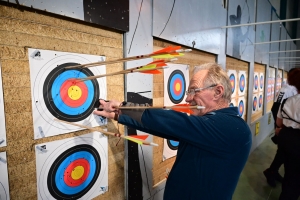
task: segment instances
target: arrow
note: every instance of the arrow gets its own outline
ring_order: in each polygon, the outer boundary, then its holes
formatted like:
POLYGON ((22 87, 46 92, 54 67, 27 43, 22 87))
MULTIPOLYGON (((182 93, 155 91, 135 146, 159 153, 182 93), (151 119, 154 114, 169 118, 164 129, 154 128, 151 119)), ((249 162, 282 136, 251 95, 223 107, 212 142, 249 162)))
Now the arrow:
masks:
MULTIPOLYGON (((118 107, 116 108, 121 110, 132 109, 171 109, 175 111, 189 113, 187 114, 191 114, 194 112, 190 109, 202 109, 206 108, 203 106, 199 106, 195 105, 196 106, 191 106, 188 104, 176 104, 178 105, 170 106, 150 106, 152 107, 143 106, 125 107, 118 107)), ((100 108, 99 108, 100 110, 102 109, 100 108)))
POLYGON ((189 52, 193 50, 189 49, 181 49, 180 50, 181 46, 177 46, 173 47, 172 46, 156 51, 150 54, 136 56, 118 59, 107 61, 102 61, 98 62, 90 63, 65 67, 65 69, 82 68, 97 66, 102 65, 112 64, 120 62, 124 62, 129 61, 142 59, 149 58, 161 58, 159 59, 168 58, 173 58, 178 56, 182 56, 184 55, 183 52, 189 52))
POLYGON ((162 73, 157 69, 165 69, 167 65, 165 62, 170 62, 178 59, 168 59, 166 60, 158 60, 147 64, 147 65, 129 69, 124 70, 116 72, 105 74, 93 76, 91 76, 84 78, 79 78, 76 80, 81 81, 85 81, 100 78, 108 76, 110 76, 124 74, 138 72, 148 74, 158 74, 162 73))
POLYGON ((142 145, 142 144, 145 145, 158 146, 158 144, 152 142, 148 142, 140 138, 144 138, 146 137, 145 135, 141 135, 136 137, 137 136, 125 136, 121 134, 117 133, 108 132, 103 130, 102 128, 98 127, 96 127, 96 128, 83 125, 78 124, 71 122, 69 122, 57 119, 53 119, 56 121, 62 122, 68 124, 83 128, 89 129, 91 131, 95 131, 103 133, 107 135, 109 135, 126 139, 139 144, 142 145))

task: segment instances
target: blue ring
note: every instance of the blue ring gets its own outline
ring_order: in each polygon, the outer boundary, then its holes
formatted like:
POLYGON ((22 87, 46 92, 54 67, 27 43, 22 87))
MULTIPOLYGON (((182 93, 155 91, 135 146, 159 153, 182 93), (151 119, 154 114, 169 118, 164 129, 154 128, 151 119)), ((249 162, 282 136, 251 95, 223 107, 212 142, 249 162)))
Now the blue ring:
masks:
POLYGON ((241 93, 242 92, 244 91, 245 87, 245 78, 243 73, 240 78, 239 85, 241 93), (243 79, 244 81, 244 85, 243 87, 241 83, 243 79))
POLYGON ((85 189, 90 183, 94 176, 96 171, 96 163, 94 158, 92 154, 86 151, 79 151, 70 155, 61 163, 56 172, 55 177, 55 184, 59 191, 65 194, 70 195, 78 193, 85 189), (82 158, 87 160, 89 162, 90 166, 90 171, 88 176, 86 180, 80 185, 75 187, 71 187, 65 184, 64 179, 64 173, 65 169, 69 166, 70 163, 78 159, 82 159, 82 158))
POLYGON ((232 80, 234 82, 234 86, 232 88, 232 93, 234 93, 236 83, 234 74, 231 74, 229 78, 231 82, 232 80))
POLYGON ((239 102, 238 112, 240 117, 243 115, 244 111, 244 104, 242 100, 239 102), (243 109, 241 114, 240 110, 240 106, 242 106, 243 109))
POLYGON ((178 147, 179 143, 179 141, 170 140, 170 144, 175 147, 178 147))
POLYGON ((261 84, 259 83, 258 82, 258 77, 259 76, 255 75, 254 82, 254 87, 256 91, 258 88, 258 84, 261 84), (257 81, 257 86, 256 84, 257 81))
POLYGON ((182 76, 179 75, 181 74, 175 74, 171 79, 169 87, 170 88, 170 92, 173 99, 174 98, 177 102, 177 100, 181 99, 185 91, 183 91, 183 89, 182 90, 179 95, 176 95, 173 89, 175 87, 173 87, 175 83, 174 83, 177 78, 179 78, 182 84, 181 87, 181 88, 186 88, 184 86, 185 81, 184 83, 184 80, 182 76))
POLYGON ((257 97, 255 96, 253 100, 253 111, 255 111, 255 104, 254 104, 256 101, 256 107, 257 105, 257 97))
POLYGON ((88 95, 86 101, 80 106, 75 108, 67 106, 63 101, 60 96, 60 88, 64 82, 72 77, 73 78, 83 78, 87 77, 85 74, 76 70, 69 70, 60 74, 54 81, 52 85, 51 91, 51 95, 54 103, 57 108, 62 112, 69 115, 77 115, 82 113, 86 111, 92 103, 93 102, 94 90, 92 82, 90 81, 91 80, 83 82, 85 83, 88 90, 88 95))

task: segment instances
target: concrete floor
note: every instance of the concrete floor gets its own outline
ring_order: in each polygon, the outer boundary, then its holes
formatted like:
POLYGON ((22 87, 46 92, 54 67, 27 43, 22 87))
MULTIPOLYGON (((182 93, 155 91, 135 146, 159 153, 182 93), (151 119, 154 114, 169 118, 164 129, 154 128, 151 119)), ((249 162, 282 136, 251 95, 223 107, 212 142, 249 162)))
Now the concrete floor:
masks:
MULTIPOLYGON (((277 148, 277 146, 271 141, 270 137, 267 137, 258 148, 253 151, 249 157, 244 169, 240 177, 237 187, 233 196, 233 200, 278 200, 279 196, 281 192, 281 183, 277 182, 277 184, 275 188, 270 187, 267 182, 265 177, 262 172, 269 167, 275 155, 277 148)), ((279 172, 283 177, 284 173, 284 166, 281 166, 279 172)))

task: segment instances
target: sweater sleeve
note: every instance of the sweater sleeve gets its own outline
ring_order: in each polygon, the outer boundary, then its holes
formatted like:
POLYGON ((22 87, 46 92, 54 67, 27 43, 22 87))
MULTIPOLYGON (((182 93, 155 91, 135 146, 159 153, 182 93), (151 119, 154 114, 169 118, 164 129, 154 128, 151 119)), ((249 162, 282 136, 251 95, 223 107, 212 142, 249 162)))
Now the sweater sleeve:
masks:
POLYGON ((216 114, 201 116, 189 116, 184 113, 182 113, 170 110, 154 110, 146 109, 141 120, 144 127, 159 134, 162 133, 168 137, 173 137, 178 138, 179 141, 184 141, 204 149, 219 153, 226 152, 238 149, 241 145, 245 145, 250 142, 251 144, 251 133, 248 126, 243 119, 233 114, 222 114, 222 112, 216 112, 216 114))

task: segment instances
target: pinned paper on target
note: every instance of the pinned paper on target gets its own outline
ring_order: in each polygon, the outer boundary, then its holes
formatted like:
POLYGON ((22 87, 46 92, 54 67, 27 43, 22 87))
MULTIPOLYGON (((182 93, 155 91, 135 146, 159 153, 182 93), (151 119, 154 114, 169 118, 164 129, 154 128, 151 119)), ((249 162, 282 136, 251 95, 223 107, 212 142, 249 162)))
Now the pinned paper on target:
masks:
POLYGON ((6 138, 6 133, 5 116, 4 107, 3 92, 2 81, 1 68, 1 64, 0 66, 0 147, 3 147, 7 145, 6 138))
POLYGON ((230 81, 231 86, 231 90, 232 94, 231 96, 233 99, 236 95, 237 81, 237 75, 236 70, 228 70, 227 73, 228 76, 230 81))
POLYGON ((263 106, 263 92, 260 92, 258 96, 258 111, 261 111, 263 106))
POLYGON ((257 94, 253 94, 252 101, 252 114, 257 112, 258 110, 258 95, 257 94))
POLYGON ((244 71, 239 71, 238 75, 239 81, 238 79, 239 83, 238 92, 239 96, 244 96, 245 94, 246 89, 247 85, 246 72, 244 71))
POLYGON ((237 104, 238 108, 238 115, 244 119, 245 121, 246 114, 245 116, 246 110, 246 105, 245 98, 243 97, 239 97, 238 100, 237 104))
POLYGON ((108 191, 108 146, 107 137, 101 133, 97 132, 93 132, 85 135, 41 144, 35 146, 37 183, 38 199, 91 199, 108 191))
POLYGON ((93 127, 106 124, 107 120, 105 118, 93 114, 94 106, 95 102, 101 98, 106 99, 107 92, 106 77, 80 82, 76 81, 77 78, 84 78, 90 76, 98 75, 107 73, 105 65, 88 68, 65 68, 78 65, 95 62, 104 61, 106 57, 100 56, 63 52, 35 49, 28 49, 29 59, 31 84, 32 106, 34 134, 34 139, 37 139, 76 131, 83 129, 53 120, 55 118, 70 122, 75 122, 81 125, 89 126, 93 127))
POLYGON ((259 73, 259 92, 265 91, 264 90, 264 84, 265 78, 264 77, 264 73, 259 73))
POLYGON ((164 106, 171 106, 175 104, 178 104, 185 103, 186 93, 185 95, 185 90, 186 92, 189 81, 189 67, 188 65, 178 64, 168 63, 168 68, 164 69, 164 106))
POLYGON ((259 73, 255 72, 254 73, 253 87, 253 91, 254 93, 258 92, 259 84, 259 73))
POLYGON ((178 145, 179 147, 179 142, 174 140, 164 139, 163 156, 163 161, 164 161, 177 155, 178 145))
POLYGON ((3 200, 8 200, 10 199, 9 192, 8 172, 7 167, 7 159, 6 152, 0 152, 0 173, 1 171, 0 179, 0 199, 3 200))

